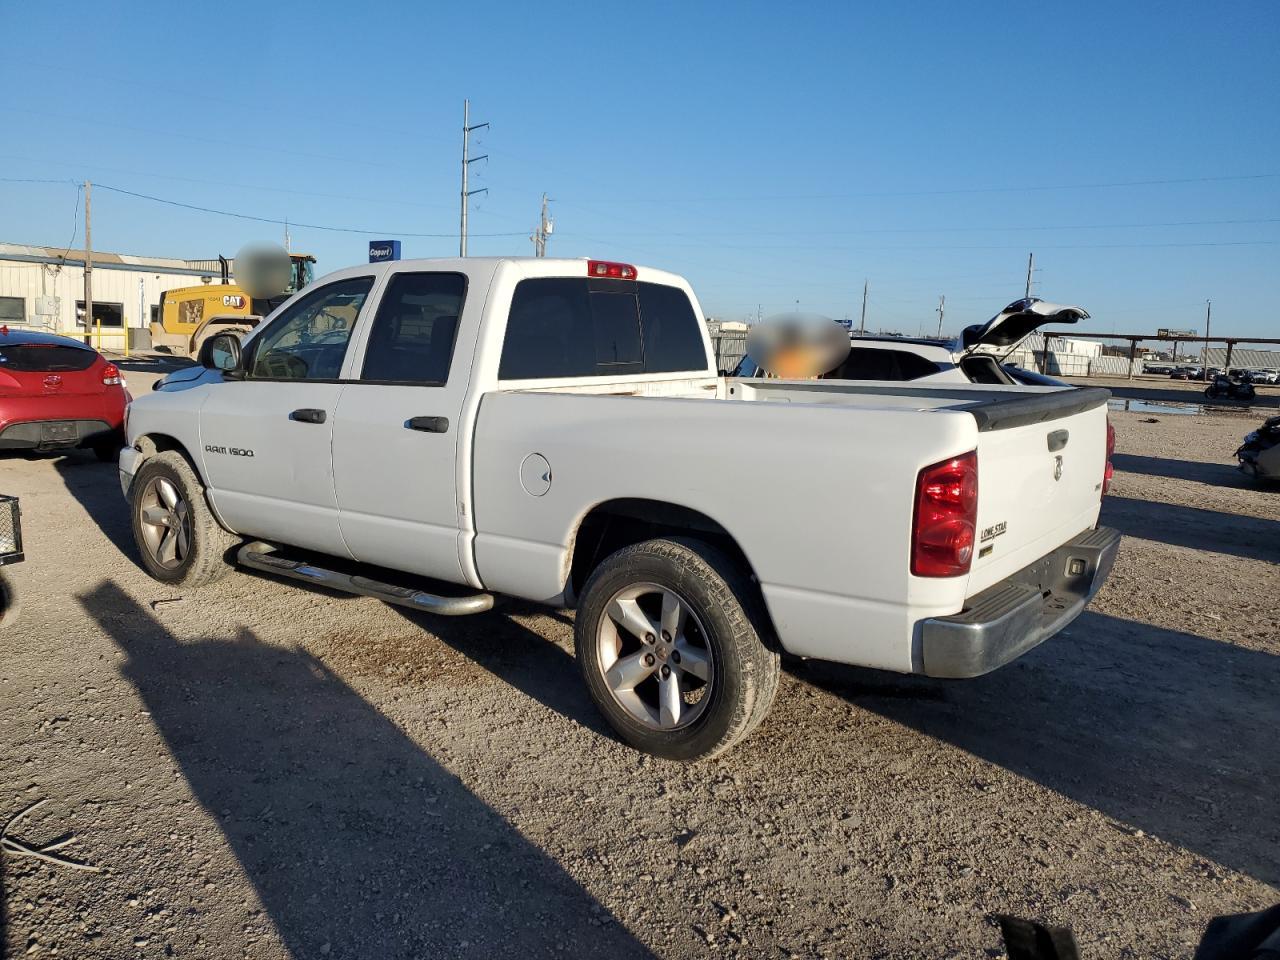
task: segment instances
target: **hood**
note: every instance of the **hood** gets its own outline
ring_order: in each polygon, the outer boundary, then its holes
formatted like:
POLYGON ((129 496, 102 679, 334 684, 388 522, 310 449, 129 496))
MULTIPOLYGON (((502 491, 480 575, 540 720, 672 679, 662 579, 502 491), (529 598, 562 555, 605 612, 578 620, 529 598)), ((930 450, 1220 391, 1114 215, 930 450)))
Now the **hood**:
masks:
POLYGON ((1043 325, 1054 323, 1075 323, 1090 316, 1086 310, 1076 306, 1067 306, 1046 302, 1037 298, 1024 298, 1010 304, 985 324, 974 325, 964 329, 959 342, 960 352, 966 353, 979 346, 1009 347, 1019 342, 1043 325))

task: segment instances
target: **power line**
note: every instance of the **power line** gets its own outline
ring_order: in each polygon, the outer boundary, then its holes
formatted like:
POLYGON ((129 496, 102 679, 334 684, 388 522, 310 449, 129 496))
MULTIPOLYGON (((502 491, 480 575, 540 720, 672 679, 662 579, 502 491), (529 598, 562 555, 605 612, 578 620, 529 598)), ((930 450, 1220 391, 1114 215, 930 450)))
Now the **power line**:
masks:
MULTIPOLYGON (((765 236, 839 236, 864 234, 1006 232, 1166 228, 1171 227, 1237 225, 1280 223, 1280 217, 1250 218, 1173 221, 1138 223, 1070 224, 1053 225, 957 227, 939 226, 875 228, 859 228, 836 230, 807 230, 785 231, 750 229, 751 234, 765 236)), ((619 236, 658 237, 675 235, 691 238, 741 235, 745 230, 727 231, 704 231, 673 234, 669 231, 618 233, 619 236)))
POLYGON ((696 203, 741 202, 765 200, 829 200, 833 199, 1001 193, 1038 192, 1122 188, 1144 186, 1179 185, 1199 183, 1252 181, 1280 178, 1280 173, 1257 174, 1119 181, 1067 184, 975 187, 923 190, 879 191, 815 194, 789 194, 707 197, 630 197, 623 199, 613 198, 598 200, 593 198, 592 202, 623 203, 696 203))
MULTIPOLYGON (((285 226, 286 220, 221 210, 194 204, 185 203, 99 183, 99 189, 159 203, 191 210, 239 219, 285 226)), ((374 235, 383 235, 418 238, 452 238, 456 234, 448 233, 427 233, 380 229, 371 229, 304 223, 289 219, 288 226, 322 231, 374 235)), ((475 236, 494 237, 513 237, 524 236, 523 230, 518 232, 474 234, 475 236)))
MULTIPOLYGON (((398 206, 447 207, 452 205, 443 203, 427 203, 396 198, 382 198, 308 191, 285 188, 158 173, 115 167, 106 167, 93 163, 60 161, 0 154, 0 159, 11 160, 43 165, 61 165, 65 167, 82 168, 91 167, 93 172, 107 172, 139 177, 209 185, 272 193, 354 201, 365 203, 393 204, 398 206)), ((17 180, 9 181, 0 177, 1 182, 80 183, 75 180, 17 180)))

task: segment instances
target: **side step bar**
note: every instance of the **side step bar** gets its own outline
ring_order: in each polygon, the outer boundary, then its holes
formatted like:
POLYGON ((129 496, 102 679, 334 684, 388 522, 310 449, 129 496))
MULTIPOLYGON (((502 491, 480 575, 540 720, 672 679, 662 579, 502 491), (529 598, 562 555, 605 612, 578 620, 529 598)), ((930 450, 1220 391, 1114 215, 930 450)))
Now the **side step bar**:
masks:
POLYGON ((491 611, 495 598, 490 594, 449 597, 392 585, 356 575, 351 575, 276 556, 274 545, 260 541, 245 543, 237 553, 237 562, 252 569, 326 587, 335 590, 371 597, 389 603, 432 614, 447 616, 461 616, 491 611))

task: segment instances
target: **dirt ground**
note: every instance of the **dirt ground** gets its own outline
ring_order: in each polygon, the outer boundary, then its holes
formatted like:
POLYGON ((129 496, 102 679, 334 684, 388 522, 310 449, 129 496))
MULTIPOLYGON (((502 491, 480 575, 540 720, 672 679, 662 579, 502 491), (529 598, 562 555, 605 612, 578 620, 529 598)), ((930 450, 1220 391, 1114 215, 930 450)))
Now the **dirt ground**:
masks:
MULTIPOLYGON (((336 958, 547 956, 1001 957, 993 912, 1073 926, 1085 957, 1187 957, 1211 915, 1265 908, 1280 899, 1280 603, 1280 491, 1256 489, 1233 471, 1231 452, 1260 416, 1116 413, 1118 474, 1102 518, 1126 535, 1114 575, 1088 612, 1068 630, 1010 666, 977 681, 937 681, 815 663, 789 663, 773 714, 753 737, 723 759, 691 768, 649 759, 616 742, 594 712, 572 663, 572 615, 521 608, 455 621, 412 615, 367 599, 330 595, 238 571, 202 592, 174 593, 138 568, 114 468, 84 455, 0 458, 0 491, 21 495, 28 560, 6 572, 19 600, 0 633, 0 820, 46 798, 10 832, 30 844, 75 838, 59 852, 101 869, 93 874, 3 855, 3 940, 10 956, 336 958)), ((150 379, 132 371, 135 393, 150 379)))

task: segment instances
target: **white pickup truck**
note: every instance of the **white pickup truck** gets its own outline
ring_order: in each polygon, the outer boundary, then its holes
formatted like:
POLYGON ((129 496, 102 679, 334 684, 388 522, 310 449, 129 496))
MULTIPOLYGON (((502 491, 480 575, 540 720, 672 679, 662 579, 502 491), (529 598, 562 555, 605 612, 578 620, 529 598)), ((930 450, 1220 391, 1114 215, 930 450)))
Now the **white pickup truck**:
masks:
POLYGON ((130 407, 120 474, 144 568, 159 581, 192 587, 211 581, 233 563, 446 616, 486 612, 499 594, 576 609, 576 655, 592 699, 624 740, 662 757, 690 760, 720 753, 749 733, 765 716, 776 691, 780 653, 941 677, 974 677, 1004 664, 1058 631, 1078 615, 1110 571, 1119 537, 1096 523, 1110 467, 1106 391, 1095 389, 719 378, 695 295, 680 276, 625 264, 569 259, 467 258, 364 265, 336 272, 292 297, 243 340, 217 335, 202 350, 202 365, 169 376, 130 407))

